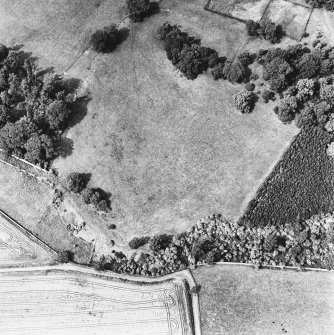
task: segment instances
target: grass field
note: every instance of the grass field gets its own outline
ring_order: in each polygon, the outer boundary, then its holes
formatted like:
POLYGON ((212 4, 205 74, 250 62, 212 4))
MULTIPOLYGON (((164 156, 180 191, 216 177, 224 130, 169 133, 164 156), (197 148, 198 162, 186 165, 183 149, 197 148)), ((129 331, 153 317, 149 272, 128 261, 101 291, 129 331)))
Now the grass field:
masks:
POLYGON ((0 176, 1 189, 0 187, 0 209, 11 217, 56 251, 69 250, 75 253, 75 260, 80 263, 85 263, 90 261, 91 246, 75 236, 69 236, 65 223, 61 219, 57 210, 51 205, 54 192, 52 188, 33 177, 28 176, 0 162, 1 171, 0 176))
POLYGON ((298 41, 300 40, 304 32, 312 11, 312 9, 296 3, 291 2, 287 0, 272 0, 269 5, 264 15, 264 17, 269 19, 274 22, 281 25, 283 30, 288 36, 293 38, 298 41))
POLYGON ((181 231, 193 224, 196 219, 214 212, 221 212, 229 218, 237 218, 252 193, 289 143, 297 129, 283 126, 266 107, 259 105, 252 115, 240 115, 232 106, 231 97, 239 89, 225 82, 214 82, 210 76, 202 75, 195 81, 188 81, 180 76, 167 59, 154 34, 159 25, 166 20, 179 24, 191 34, 202 38, 202 44, 217 48, 222 55, 233 55, 246 40, 243 24, 202 11, 201 2, 170 2, 162 3, 162 13, 131 29, 129 38, 112 54, 93 57, 91 53, 77 62, 68 74, 74 77, 83 76, 92 92, 93 98, 85 118, 68 132, 67 136, 73 140, 73 153, 65 159, 58 159, 54 165, 63 176, 72 171, 92 173, 90 185, 101 187, 112 194, 114 217, 111 221, 117 224, 119 234, 127 240, 136 235, 181 231))
MULTIPOLYGON (((92 100, 88 106, 88 110, 77 117, 82 120, 67 132, 68 141, 73 141, 73 150, 67 157, 58 159, 54 164, 62 177, 73 171, 92 173, 89 186, 100 187, 111 193, 113 213, 104 217, 92 216, 91 222, 106 227, 110 222, 117 225, 117 238, 124 247, 134 235, 151 235, 155 233, 181 231, 193 225, 196 220, 213 212, 219 212, 229 218, 237 219, 259 185, 296 133, 296 127, 282 125, 266 105, 259 104, 252 115, 241 115, 232 107, 231 96, 241 88, 222 81, 214 82, 210 75, 202 75, 195 81, 185 80, 171 65, 155 36, 156 29, 166 20, 181 25, 183 30, 202 39, 202 44, 217 49, 221 55, 232 57, 247 40, 244 24, 203 10, 206 1, 199 0, 185 1, 168 0, 160 3, 161 12, 139 24, 131 25, 128 39, 112 54, 100 56, 88 50, 68 71, 68 76, 82 79, 82 84, 92 90, 92 100)), ((1 0, 0 4, 3 8, 0 26, 0 41, 13 45, 22 43, 25 50, 34 52, 42 66, 53 66, 60 72, 69 67, 83 51, 89 31, 113 22, 118 22, 124 17, 123 2, 115 1, 103 1, 99 6, 81 1, 48 1, 41 5, 37 2, 1 0)))
POLYGON ((239 334, 248 335, 255 334, 259 335, 298 334, 308 335, 319 334, 333 334, 334 324, 334 277, 333 273, 316 272, 302 272, 275 270, 254 270, 253 268, 224 265, 224 266, 201 267, 192 271, 197 284, 201 285, 200 295, 200 304, 202 331, 202 335, 219 335, 223 334, 230 335, 239 334))
MULTIPOLYGON (((13 46, 23 47, 25 51, 32 52, 34 57, 37 57, 40 65, 44 67, 53 67, 59 72, 65 71, 68 66, 79 57, 88 46, 88 39, 90 35, 97 27, 105 22, 104 3, 110 2, 103 0, 94 0, 90 1, 80 0, 68 0, 64 1, 60 0, 16 0, 10 1, 4 0, 0 0, 0 39, 2 43, 13 46)), ((115 11, 108 13, 108 20, 117 22, 119 15, 117 6, 115 11)))

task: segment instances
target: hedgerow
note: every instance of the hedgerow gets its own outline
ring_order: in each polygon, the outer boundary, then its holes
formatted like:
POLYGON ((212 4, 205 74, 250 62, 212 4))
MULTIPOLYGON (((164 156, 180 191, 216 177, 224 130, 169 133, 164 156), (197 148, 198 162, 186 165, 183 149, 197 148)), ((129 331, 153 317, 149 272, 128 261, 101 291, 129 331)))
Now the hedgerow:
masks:
POLYGON ((68 174, 66 178, 66 186, 68 190, 74 193, 80 194, 82 199, 85 204, 89 204, 93 205, 96 210, 103 212, 107 212, 111 211, 110 202, 108 199, 107 195, 103 190, 99 189, 94 189, 86 187, 87 182, 84 175, 77 172, 73 172, 68 174))
POLYGON ((328 10, 329 11, 334 11, 334 1, 332 0, 306 0, 306 2, 313 6, 317 8, 324 8, 328 10))
POLYGON ((200 221, 190 229, 178 235, 174 235, 169 243, 163 246, 161 244, 150 253, 143 254, 138 258, 133 257, 127 258, 123 253, 113 252, 112 256, 104 257, 96 264, 96 268, 100 270, 107 269, 122 273, 151 276, 158 276, 174 272, 188 267, 205 263, 210 264, 215 261, 236 262, 243 262, 253 264, 257 266, 285 266, 289 265, 299 267, 318 266, 332 269, 334 252, 333 215, 326 215, 318 215, 303 223, 286 224, 279 227, 272 226, 260 227, 241 226, 223 219, 220 215, 213 215, 200 221))
POLYGON ((246 26, 247 34, 250 36, 260 36, 269 41, 273 44, 275 43, 279 43, 283 35, 282 29, 281 25, 275 23, 268 19, 263 19, 259 21, 258 22, 251 20, 246 21, 246 26))
POLYGON ((325 77, 332 74, 334 67, 334 61, 332 49, 316 49, 312 50, 300 44, 298 44, 284 49, 278 48, 267 50, 260 50, 258 54, 257 60, 259 64, 263 65, 264 74, 263 75, 264 80, 269 81, 271 90, 278 92, 282 92, 288 87, 295 84, 300 79, 307 79, 325 77))
POLYGON ((181 31, 176 25, 172 25, 166 22, 158 30, 157 35, 163 42, 167 57, 177 69, 179 69, 187 79, 195 79, 202 73, 208 70, 209 68, 212 69, 212 74, 215 80, 222 78, 226 79, 232 82, 237 82, 248 81, 251 71, 248 66, 252 60, 251 55, 246 52, 242 53, 237 61, 226 61, 226 57, 219 57, 216 50, 206 47, 201 46, 201 40, 188 35, 188 33, 181 31))
POLYGON ((332 212, 334 209, 334 161, 326 154, 327 145, 333 141, 333 135, 318 127, 311 126, 303 128, 270 175, 261 187, 254 199, 250 202, 246 211, 240 221, 241 224, 248 224, 258 226, 274 225, 279 227, 289 222, 293 222, 297 220, 306 220, 315 214, 332 212))

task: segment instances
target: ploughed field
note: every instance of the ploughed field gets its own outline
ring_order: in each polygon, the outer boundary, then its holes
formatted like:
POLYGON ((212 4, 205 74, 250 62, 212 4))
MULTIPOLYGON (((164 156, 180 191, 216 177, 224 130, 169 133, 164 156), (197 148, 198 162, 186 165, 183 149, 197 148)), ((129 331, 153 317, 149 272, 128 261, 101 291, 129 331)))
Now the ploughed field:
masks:
POLYGON ((243 115, 236 111, 232 104, 232 95, 241 88, 224 81, 215 82, 209 74, 202 75, 194 81, 189 81, 179 75, 167 59, 162 47, 155 35, 157 28, 165 21, 181 25, 184 30, 202 39, 202 45, 215 48, 223 56, 233 56, 247 39, 244 24, 203 10, 206 1, 164 1, 160 3, 161 12, 138 24, 124 24, 130 29, 128 38, 111 54, 101 55, 88 50, 81 56, 87 45, 87 37, 93 31, 108 24, 120 22, 124 15, 123 3, 118 1, 98 2, 87 5, 86 1, 63 1, 57 0, 40 3, 36 1, 0 1, 1 9, 0 39, 5 43, 12 45, 22 44, 24 49, 36 55, 43 66, 54 66, 58 72, 67 71, 68 76, 81 79, 83 85, 91 91, 92 97, 87 110, 77 116, 82 120, 71 128, 66 135, 71 148, 66 157, 57 159, 53 165, 62 177, 74 171, 92 174, 89 186, 102 188, 111 194, 113 212, 105 220, 116 224, 119 235, 120 244, 126 245, 133 236, 167 232, 181 231, 193 225, 195 220, 216 211, 231 219, 238 218, 265 176, 275 164, 297 131, 296 127, 283 125, 265 104, 258 103, 253 115, 243 115))
POLYGON ((36 269, 32 268, 25 270, 0 270, 0 290, 2 299, 0 305, 0 319, 1 325, 0 334, 16 335, 69 334, 84 334, 88 335, 99 334, 117 334, 156 335, 170 334, 187 335, 193 334, 192 311, 188 304, 189 292, 181 276, 151 283, 116 278, 108 274, 98 275, 92 271, 81 269, 74 266, 63 267, 55 266, 36 269))

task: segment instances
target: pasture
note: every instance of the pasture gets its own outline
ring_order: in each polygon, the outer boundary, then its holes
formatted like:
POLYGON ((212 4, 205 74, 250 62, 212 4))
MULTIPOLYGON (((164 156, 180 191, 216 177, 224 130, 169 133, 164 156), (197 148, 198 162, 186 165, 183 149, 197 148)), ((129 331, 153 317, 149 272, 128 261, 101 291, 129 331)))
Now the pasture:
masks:
POLYGON ((275 335, 282 334, 303 334, 307 335, 320 334, 331 334, 333 329, 334 302, 332 298, 334 289, 334 277, 332 272, 299 272, 291 270, 282 270, 262 269, 258 271, 251 267, 243 266, 235 266, 226 264, 207 267, 201 267, 192 271, 196 283, 201 285, 200 298, 202 331, 203 335, 216 335, 225 334, 229 335, 240 334, 249 335, 253 334, 264 335, 271 334, 275 335))
POLYGON ((0 26, 0 41, 12 45, 21 45, 24 50, 32 52, 42 66, 54 66, 59 73, 67 70, 67 77, 80 78, 82 86, 90 90, 92 97, 87 109, 74 116, 81 121, 71 127, 66 135, 69 146, 67 154, 54 162, 53 167, 59 171, 61 178, 74 171, 91 174, 89 186, 102 188, 111 194, 113 213, 105 216, 91 215, 90 222, 104 227, 113 222, 117 227, 115 241, 123 248, 133 236, 152 235, 158 233, 174 233, 192 226, 197 219, 215 212, 221 213, 229 219, 237 219, 266 175, 275 164, 298 130, 292 126, 283 126, 266 105, 259 103, 251 115, 242 115, 233 108, 232 95, 242 88, 223 81, 214 81, 210 74, 204 74, 194 81, 188 81, 177 72, 167 59, 162 47, 155 35, 157 29, 165 20, 180 25, 187 32, 202 39, 202 45, 215 48, 223 56, 233 57, 247 41, 244 24, 235 20, 216 15, 204 10, 205 1, 199 0, 185 1, 167 0, 160 3, 161 12, 147 19, 141 24, 122 23, 129 28, 129 36, 113 53, 105 55, 97 54, 90 50, 82 54, 87 45, 87 37, 91 32, 112 22, 120 22, 124 15, 123 3, 115 0, 88 4, 84 0, 68 1, 47 1, 41 5, 36 1, 2 1, 0 3, 3 9, 0 26))

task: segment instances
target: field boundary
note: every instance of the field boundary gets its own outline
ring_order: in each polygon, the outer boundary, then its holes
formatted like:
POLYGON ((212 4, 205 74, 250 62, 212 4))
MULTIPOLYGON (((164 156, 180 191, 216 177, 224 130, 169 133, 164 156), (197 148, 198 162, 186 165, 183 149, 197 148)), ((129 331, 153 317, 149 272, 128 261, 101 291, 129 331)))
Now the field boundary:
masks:
POLYGON ((301 38, 298 40, 301 41, 306 31, 309 24, 311 18, 314 12, 314 7, 315 9, 314 5, 311 10, 311 12, 307 21, 302 35, 301 34, 301 38))
MULTIPOLYGON (((305 5, 292 0, 285 0, 285 1, 293 4, 294 5, 303 7, 311 11, 310 12, 302 34, 301 35, 298 39, 293 36, 286 34, 284 35, 298 42, 300 42, 301 41, 306 30, 312 15, 313 14, 314 6, 307 6, 305 5)), ((209 12, 225 17, 236 20, 245 24, 246 24, 247 20, 242 19, 235 17, 235 16, 224 13, 210 9, 210 5, 213 0, 208 0, 203 9, 209 12)), ((271 4, 274 0, 270 0, 266 6, 264 10, 260 19, 261 20, 264 18, 271 4)))
POLYGON ((301 6, 308 9, 312 9, 315 7, 311 6, 307 6, 306 4, 298 3, 297 1, 291 0, 284 0, 290 2, 297 5, 301 6))
POLYGON ((267 183, 270 180, 274 177, 275 168, 279 165, 283 158, 298 139, 299 135, 300 137, 301 132, 298 132, 287 147, 283 152, 279 158, 270 171, 268 175, 264 178, 262 182, 258 187, 256 191, 243 212, 240 217, 237 221, 237 223, 241 224, 241 220, 244 216, 250 209, 251 207, 251 203, 253 199, 257 198, 260 193, 262 189, 267 183))
POLYGON ((47 251, 51 254, 55 256, 59 254, 52 248, 47 244, 36 236, 31 232, 7 214, 4 211, 0 210, 0 215, 16 229, 21 232, 31 240, 47 251))
MULTIPOLYGON (((310 267, 301 268, 290 266, 269 265, 267 266, 263 266, 258 270, 265 269, 273 270, 292 271, 290 270, 301 272, 334 272, 334 270, 325 269, 321 268, 308 268, 310 267)), ((228 265, 235 266, 253 267, 255 270, 255 266, 253 264, 247 263, 228 262, 224 262, 221 261, 213 263, 213 265, 203 264, 199 264, 195 266, 197 267, 201 267, 203 266, 210 267, 215 265, 224 266, 228 265)))
MULTIPOLYGON (((310 7, 304 5, 299 3, 292 0, 283 0, 286 2, 293 4, 293 5, 302 7, 310 11, 302 33, 299 38, 297 38, 289 34, 288 35, 284 29, 282 33, 286 36, 298 42, 300 42, 306 30, 311 17, 313 12, 314 6, 310 7)), ((270 0, 261 18, 261 19, 264 18, 270 6, 275 0, 270 0)), ((281 28, 283 29, 283 27, 281 28)))
POLYGON ((263 12, 260 20, 262 20, 264 18, 265 14, 267 11, 270 5, 273 0, 270 0, 267 5, 264 11, 263 12))
POLYGON ((204 7, 203 8, 203 9, 212 13, 217 14, 221 16, 236 20, 243 23, 247 23, 245 22, 247 21, 239 18, 234 17, 234 16, 223 13, 216 11, 213 10, 209 8, 209 6, 212 1, 213 0, 208 0, 208 1, 204 7))

